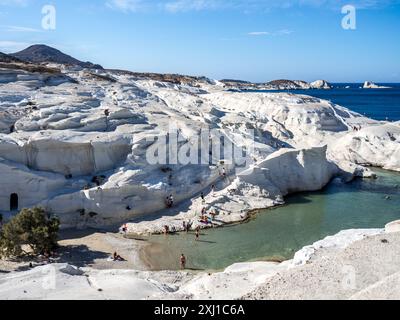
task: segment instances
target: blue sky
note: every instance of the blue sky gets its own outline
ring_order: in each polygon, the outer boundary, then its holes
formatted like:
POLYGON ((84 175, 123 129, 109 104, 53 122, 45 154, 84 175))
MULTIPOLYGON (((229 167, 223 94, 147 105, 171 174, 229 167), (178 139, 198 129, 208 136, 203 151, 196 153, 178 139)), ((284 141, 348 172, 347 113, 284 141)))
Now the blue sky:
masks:
POLYGON ((361 82, 367 80, 379 82, 400 82, 400 0, 357 0, 351 1, 329 0, 104 0, 0 0, 0 50, 7 53, 17 51, 31 44, 42 43, 53 46, 79 59, 100 63, 105 67, 144 71, 203 75, 217 79, 230 78, 254 81, 264 81, 283 78, 311 80, 324 79, 333 82, 361 82), (344 4, 354 4, 357 9, 357 30, 344 30, 341 23, 343 16, 341 9, 344 4), (55 5, 57 12, 57 25, 55 30, 42 30, 42 7, 47 4, 55 5))

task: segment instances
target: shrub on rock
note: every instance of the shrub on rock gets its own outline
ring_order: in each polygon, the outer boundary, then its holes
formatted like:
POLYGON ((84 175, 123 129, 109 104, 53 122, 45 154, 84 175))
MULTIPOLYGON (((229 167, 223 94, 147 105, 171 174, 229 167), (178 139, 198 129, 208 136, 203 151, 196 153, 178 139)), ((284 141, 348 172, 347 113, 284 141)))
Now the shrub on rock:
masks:
POLYGON ((19 257, 27 253, 23 248, 24 245, 29 246, 32 251, 35 255, 49 252, 57 246, 57 241, 60 222, 58 218, 54 217, 48 217, 44 210, 40 208, 34 208, 32 209, 24 209, 7 223, 3 227, 0 232, 0 256, 7 257, 19 257))

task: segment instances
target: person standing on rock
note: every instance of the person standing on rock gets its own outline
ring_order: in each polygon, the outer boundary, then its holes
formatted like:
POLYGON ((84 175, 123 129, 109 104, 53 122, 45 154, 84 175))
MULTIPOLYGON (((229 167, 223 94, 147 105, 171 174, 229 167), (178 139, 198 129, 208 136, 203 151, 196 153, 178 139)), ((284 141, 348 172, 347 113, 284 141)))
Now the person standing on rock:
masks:
POLYGON ((186 258, 184 254, 182 254, 180 258, 180 262, 181 270, 187 269, 186 268, 186 258))
POLYGON ((126 234, 128 229, 127 228, 127 224, 124 224, 122 227, 122 231, 125 235, 126 234))
POLYGON ((217 187, 213 184, 211 187, 212 191, 212 196, 214 196, 216 188, 217 187))
POLYGON ((226 178, 226 170, 224 167, 222 168, 221 177, 226 178))

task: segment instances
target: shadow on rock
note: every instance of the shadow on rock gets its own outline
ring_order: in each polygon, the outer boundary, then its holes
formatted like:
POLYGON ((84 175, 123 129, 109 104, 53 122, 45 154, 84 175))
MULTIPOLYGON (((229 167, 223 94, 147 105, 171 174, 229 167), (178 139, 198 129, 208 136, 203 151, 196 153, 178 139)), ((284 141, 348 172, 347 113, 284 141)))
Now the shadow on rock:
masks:
POLYGON ((110 254, 103 252, 90 250, 86 245, 70 245, 61 247, 57 250, 57 254, 56 263, 68 263, 75 266, 80 267, 90 266, 95 263, 95 260, 110 258, 110 254))

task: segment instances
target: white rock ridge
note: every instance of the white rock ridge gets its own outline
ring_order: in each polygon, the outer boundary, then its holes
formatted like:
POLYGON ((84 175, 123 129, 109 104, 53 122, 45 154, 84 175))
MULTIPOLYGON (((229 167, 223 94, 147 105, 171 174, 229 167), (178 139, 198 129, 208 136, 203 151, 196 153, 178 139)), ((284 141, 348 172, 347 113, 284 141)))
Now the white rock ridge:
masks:
MULTIPOLYGON (((111 225, 144 218, 166 216, 151 223, 131 224, 130 229, 139 233, 160 232, 165 222, 171 223, 171 216, 178 215, 176 227, 181 229, 183 220, 196 218, 204 206, 219 212, 220 221, 229 223, 246 219, 250 210, 281 204, 284 196, 292 192, 318 190, 339 174, 347 181, 355 175, 370 175, 361 165, 375 165, 399 171, 399 123, 387 124, 368 119, 343 107, 313 97, 283 93, 237 93, 225 91, 221 83, 201 78, 159 76, 155 78, 123 71, 92 70, 55 65, 25 70, 13 66, 6 68, 3 63, 0 69, 0 175, 7 178, 0 186, 0 211, 9 215, 25 207, 40 206, 61 218, 63 227, 82 227, 111 225), (209 159, 205 164, 182 163, 156 164, 149 162, 148 154, 156 149, 155 138, 167 136, 171 126, 178 128, 179 146, 183 156, 187 149, 205 152, 209 159), (246 148, 252 167, 247 171, 237 170, 240 157, 237 153, 231 163, 219 152, 196 145, 194 137, 209 131, 209 138, 222 137, 237 148, 246 148), (166 198, 173 194, 174 207, 166 209, 166 198), (199 198, 202 191, 205 197, 204 205, 199 198), (355 132, 354 126, 362 126, 363 130, 355 132)), ((323 89, 328 85, 323 80, 314 85, 323 89)))
POLYGON ((400 171, 400 122, 381 125, 368 127, 367 127, 355 132, 350 133, 331 144, 331 156, 339 161, 346 160, 358 164, 366 166, 382 167, 382 168, 395 171, 400 171))

